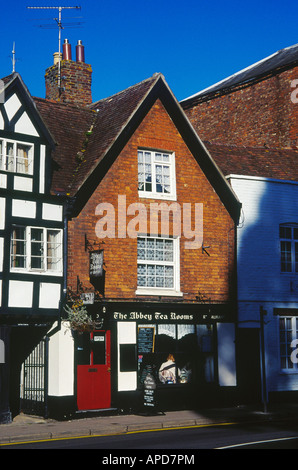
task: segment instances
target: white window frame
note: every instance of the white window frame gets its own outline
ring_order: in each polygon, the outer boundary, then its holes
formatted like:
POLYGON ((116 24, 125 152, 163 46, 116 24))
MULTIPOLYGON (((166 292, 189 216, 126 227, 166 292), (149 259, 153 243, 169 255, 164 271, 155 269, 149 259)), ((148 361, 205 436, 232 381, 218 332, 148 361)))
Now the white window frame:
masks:
POLYGON ((298 362, 291 360, 291 354, 296 350, 298 346, 291 346, 292 341, 298 339, 298 316, 279 316, 279 352, 280 368, 283 373, 298 373, 298 362), (281 320, 283 320, 285 324, 285 329, 281 330, 281 320), (285 362, 285 367, 283 367, 282 362, 282 358, 285 362))
POLYGON ((33 175, 33 166, 34 144, 32 143, 12 140, 0 138, 0 170, 5 171, 9 173, 13 173, 29 175, 33 175), (19 167, 23 165, 18 161, 23 158, 17 155, 17 149, 18 145, 28 147, 28 157, 27 164, 28 168, 25 170, 19 167), (12 144, 13 148, 13 155, 8 155, 7 146, 12 144))
POLYGON ((62 275, 63 267, 63 233, 62 229, 41 227, 25 226, 14 226, 11 231, 10 250, 10 268, 11 272, 19 272, 42 273, 57 275, 62 275), (18 241, 21 243, 23 242, 24 254, 19 254, 13 253, 14 249, 14 242, 18 241), (16 227, 24 230, 24 239, 13 238, 13 232, 16 227), (24 257, 24 267, 19 267, 13 266, 14 262, 13 259, 19 257, 24 257), (32 230, 39 230, 42 235, 42 240, 34 240, 32 236, 32 230), (56 232, 58 239, 54 242, 48 242, 48 232, 56 232), (57 256, 49 256, 49 250, 51 250, 51 243, 56 243, 57 256), (32 248, 36 242, 36 246, 40 245, 40 255, 33 254, 34 250, 32 248), (40 260, 41 267, 32 267, 32 259, 40 260), (57 269, 50 268, 50 266, 54 261, 55 259, 57 263, 57 269))
POLYGON ((298 249, 298 238, 294 238, 297 237, 298 229, 298 224, 292 223, 284 224, 280 224, 280 257, 281 255, 280 265, 281 273, 286 274, 291 274, 298 275, 298 250, 296 253, 296 249, 298 249), (282 256, 285 251, 286 250, 282 250, 282 244, 286 243, 289 245, 290 249, 288 251, 290 258, 289 265, 290 263, 291 269, 289 270, 282 270, 282 256), (281 235, 281 229, 286 229, 291 230, 291 237, 281 235), (295 234, 296 231, 296 236, 295 234))
MULTIPOLYGON (((180 237, 148 236, 149 235, 139 235, 137 240, 142 239, 167 240, 171 240, 173 243, 173 259, 172 261, 145 259, 147 258, 139 258, 137 254, 137 270, 139 267, 139 265, 144 264, 148 266, 155 266, 159 265, 166 266, 173 266, 173 287, 170 288, 166 287, 155 287, 143 286, 137 285, 136 295, 147 295, 170 296, 181 296, 183 295, 180 289, 180 237)), ((138 272, 137 274, 137 280, 138 278, 138 272)))
MULTIPOLYGON (((138 151, 138 191, 139 197, 144 198, 148 198, 166 200, 176 200, 176 186, 175 163, 175 153, 173 152, 144 149, 139 148, 138 151), (169 193, 161 192, 157 192, 157 186, 158 184, 156 180, 157 176, 157 166, 165 167, 169 167, 169 179, 170 191, 169 193), (151 182, 147 183, 147 184, 151 184, 151 190, 146 189, 146 181, 145 161, 145 156, 150 159, 151 173, 150 171, 151 178, 151 182), (144 175, 143 181, 140 181, 140 168, 141 162, 139 161, 142 156, 143 158, 143 165, 144 165, 142 174, 144 175), (162 160, 166 157, 168 157, 168 161, 162 160), (140 188, 143 184, 144 189, 140 188)), ((163 184, 161 182, 161 187, 163 184)))

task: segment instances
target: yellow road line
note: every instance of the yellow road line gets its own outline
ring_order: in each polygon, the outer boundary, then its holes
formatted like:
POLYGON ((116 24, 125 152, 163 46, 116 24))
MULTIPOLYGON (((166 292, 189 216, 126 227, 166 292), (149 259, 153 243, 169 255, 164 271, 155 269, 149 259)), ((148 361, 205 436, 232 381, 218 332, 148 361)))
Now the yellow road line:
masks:
POLYGON ((167 427, 155 429, 141 430, 132 431, 128 431, 124 434, 144 433, 149 432, 166 431, 182 429, 200 428, 205 427, 225 426, 228 426, 238 424, 233 422, 232 422, 230 423, 213 423, 209 424, 193 425, 185 426, 167 427))

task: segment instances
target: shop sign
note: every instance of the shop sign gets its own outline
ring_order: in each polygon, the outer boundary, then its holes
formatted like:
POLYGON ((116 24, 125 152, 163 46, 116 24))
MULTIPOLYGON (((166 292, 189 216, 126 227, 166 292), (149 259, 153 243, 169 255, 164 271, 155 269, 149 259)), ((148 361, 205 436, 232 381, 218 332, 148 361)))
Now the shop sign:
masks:
POLYGON ((83 302, 83 304, 90 305, 94 304, 94 292, 89 292, 87 293, 82 293, 81 295, 81 299, 83 302))
POLYGON ((114 320, 121 321, 132 321, 153 322, 165 322, 169 323, 174 322, 184 322, 205 321, 209 322, 214 321, 225 321, 225 315, 215 314, 194 314, 184 313, 168 312, 164 313, 158 312, 147 312, 145 313, 141 311, 132 311, 130 312, 114 312, 113 315, 114 320))
POLYGON ((224 315, 213 314, 211 315, 202 315, 202 319, 204 320, 211 321, 224 321, 225 317, 224 315))
POLYGON ((134 311, 126 313, 118 312, 114 312, 113 317, 116 320, 123 320, 123 321, 127 320, 129 321, 134 320, 149 321, 147 322, 158 321, 168 321, 166 322, 173 321, 194 321, 194 314, 178 314, 174 312, 165 313, 157 312, 148 313, 144 313, 140 311, 134 311))
POLYGON ((103 276, 103 250, 97 250, 99 251, 94 251, 90 252, 89 257, 90 255, 89 262, 89 272, 90 278, 99 278, 103 276))

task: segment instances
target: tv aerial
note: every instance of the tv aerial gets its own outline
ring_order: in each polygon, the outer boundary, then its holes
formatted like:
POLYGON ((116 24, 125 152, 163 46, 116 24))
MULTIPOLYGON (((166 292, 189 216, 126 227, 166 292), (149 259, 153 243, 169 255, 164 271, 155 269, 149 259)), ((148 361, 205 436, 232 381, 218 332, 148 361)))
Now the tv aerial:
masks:
MULTIPOLYGON (((27 9, 36 10, 58 10, 58 17, 52 18, 57 22, 58 28, 58 87, 60 90, 61 86, 61 32, 64 27, 66 24, 62 25, 62 10, 66 10, 73 9, 80 10, 82 6, 27 6, 27 9)), ((70 26, 75 27, 81 24, 82 23, 73 23, 71 24, 67 24, 67 26, 70 26)), ((46 27, 50 28, 54 26, 48 25, 43 25, 40 27, 46 27)))
POLYGON ((16 62, 15 53, 16 55, 15 46, 15 42, 13 42, 12 58, 12 73, 15 73, 15 66, 16 62))

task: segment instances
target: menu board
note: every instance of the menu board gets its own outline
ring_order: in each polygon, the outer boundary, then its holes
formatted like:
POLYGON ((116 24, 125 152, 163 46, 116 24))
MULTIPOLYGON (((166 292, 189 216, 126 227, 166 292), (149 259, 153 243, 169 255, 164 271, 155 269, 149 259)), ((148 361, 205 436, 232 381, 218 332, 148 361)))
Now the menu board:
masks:
POLYGON ((156 405, 156 396, 155 398, 156 383, 154 378, 149 372, 149 375, 148 373, 144 382, 144 406, 147 407, 153 407, 153 409, 156 405))
POLYGON ((149 327, 139 327, 138 330, 138 354, 141 354, 150 353, 154 352, 155 332, 155 327, 151 327, 147 326, 149 327))
POLYGON ((155 391, 150 389, 144 389, 144 404, 145 408, 147 406, 154 407, 156 406, 155 399, 155 391))

